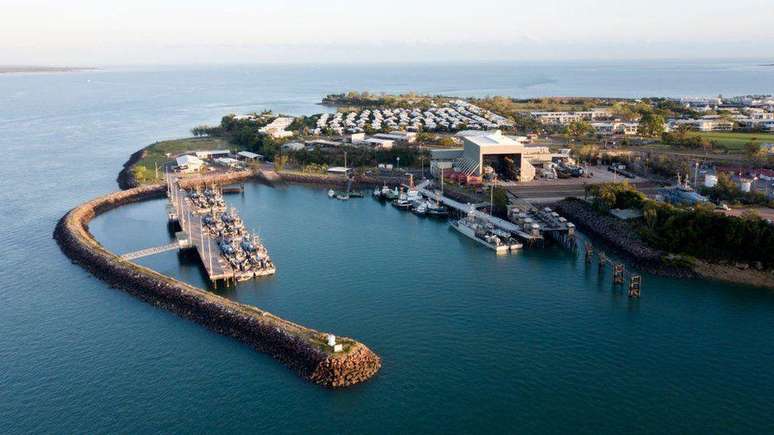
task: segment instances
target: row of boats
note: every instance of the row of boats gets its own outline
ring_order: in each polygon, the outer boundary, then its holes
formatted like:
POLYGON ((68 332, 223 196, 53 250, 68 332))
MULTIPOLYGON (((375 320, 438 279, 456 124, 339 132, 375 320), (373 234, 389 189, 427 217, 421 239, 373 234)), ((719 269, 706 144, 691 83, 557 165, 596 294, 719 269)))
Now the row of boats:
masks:
POLYGON ((189 192, 188 196, 192 203, 201 210, 206 210, 206 214, 202 218, 202 229, 210 238, 214 239, 223 258, 234 272, 234 276, 239 280, 245 280, 255 277, 274 273, 275 269, 274 265, 259 237, 247 230, 241 218, 233 208, 227 209, 221 193, 211 189, 200 190, 189 192))
POLYGON ((213 210, 217 212, 224 211, 226 208, 226 204, 221 191, 214 188, 204 188, 198 187, 189 193, 188 196, 194 206, 201 210, 213 210))
POLYGON ((386 184, 381 188, 376 188, 373 192, 373 196, 378 199, 391 202, 396 208, 410 211, 421 216, 427 215, 433 217, 446 217, 450 214, 448 208, 440 202, 440 194, 438 194, 434 200, 426 199, 415 189, 412 186, 405 190, 401 187, 389 188, 386 184))
MULTIPOLYGON (((472 208, 465 217, 458 219, 450 219, 449 224, 455 230, 478 243, 491 249, 500 254, 521 250, 524 246, 515 235, 510 232, 496 226, 488 219, 472 208)), ((436 191, 434 197, 425 198, 414 186, 413 177, 409 177, 408 187, 399 186, 392 188, 385 184, 380 188, 375 188, 372 194, 375 199, 389 202, 398 209, 409 211, 421 216, 425 216, 445 218, 450 215, 450 210, 442 201, 442 191, 436 191)), ((330 198, 343 199, 333 189, 328 192, 330 198)), ((351 192, 349 185, 347 191, 351 192)))
MULTIPOLYGON (((509 232, 498 228, 478 216, 472 209, 465 218, 459 219, 451 219, 449 223, 453 229, 500 254, 520 250, 523 246, 516 237, 509 232)), ((444 218, 449 216, 449 209, 441 201, 441 193, 437 191, 434 199, 426 199, 413 187, 413 183, 409 182, 409 187, 405 190, 399 187, 391 188, 385 185, 381 188, 377 188, 373 192, 374 197, 382 200, 389 201, 397 208, 410 211, 418 215, 424 215, 444 218)))

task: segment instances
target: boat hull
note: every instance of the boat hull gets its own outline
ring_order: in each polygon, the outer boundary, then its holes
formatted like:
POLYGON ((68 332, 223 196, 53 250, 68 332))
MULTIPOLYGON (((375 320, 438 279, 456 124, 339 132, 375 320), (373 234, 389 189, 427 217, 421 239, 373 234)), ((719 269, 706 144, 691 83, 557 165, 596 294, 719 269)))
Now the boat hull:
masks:
POLYGON ((505 254, 509 252, 509 245, 495 245, 477 237, 473 229, 465 225, 461 224, 457 221, 450 222, 450 226, 462 234, 484 246, 494 251, 498 254, 505 254))

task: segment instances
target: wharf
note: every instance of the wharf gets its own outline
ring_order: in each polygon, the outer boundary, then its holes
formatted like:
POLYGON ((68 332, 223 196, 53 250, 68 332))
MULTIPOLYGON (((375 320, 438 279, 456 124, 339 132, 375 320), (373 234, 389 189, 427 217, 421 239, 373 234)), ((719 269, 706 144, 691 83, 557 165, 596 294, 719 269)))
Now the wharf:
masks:
MULTIPOLYGON (((439 201, 446 206, 457 210, 462 213, 468 214, 476 218, 489 223, 500 229, 510 232, 523 239, 529 241, 536 241, 542 239, 541 237, 529 234, 513 223, 477 210, 475 205, 469 204, 464 204, 460 202, 444 196, 440 196, 439 201)), ((424 196, 429 199, 435 199, 437 195, 426 187, 430 185, 429 179, 417 185, 416 189, 424 196)))
MULTIPOLYGON (((551 238, 559 241, 568 246, 575 246, 570 240, 574 233, 574 225, 549 210, 539 209, 509 192, 509 200, 514 203, 525 212, 523 217, 532 218, 528 222, 537 223, 540 231, 526 232, 524 226, 521 217, 517 216, 522 225, 479 211, 480 204, 465 204, 441 195, 439 201, 446 206, 490 224, 497 228, 511 233, 531 244, 543 241, 543 234, 548 234, 551 238)), ((426 180, 416 186, 420 194, 432 200, 439 196, 428 188, 430 181, 426 180)))
POLYGON ((189 198, 186 191, 170 179, 168 186, 168 195, 170 202, 170 220, 178 222, 182 231, 186 234, 189 245, 197 251, 210 282, 225 281, 242 281, 261 276, 276 274, 276 269, 273 264, 260 270, 253 270, 241 271, 231 265, 223 255, 217 241, 206 228, 203 222, 203 217, 214 210, 199 207, 189 198))

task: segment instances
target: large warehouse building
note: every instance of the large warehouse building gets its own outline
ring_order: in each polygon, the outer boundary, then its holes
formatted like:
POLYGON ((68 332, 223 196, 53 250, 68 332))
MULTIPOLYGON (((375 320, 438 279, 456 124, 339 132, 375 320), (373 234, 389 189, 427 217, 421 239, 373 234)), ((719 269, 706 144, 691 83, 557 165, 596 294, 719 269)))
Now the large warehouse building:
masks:
POLYGON ((530 161, 545 159, 550 160, 550 154, 546 147, 525 147, 523 138, 503 135, 499 129, 492 131, 464 131, 457 134, 463 140, 463 148, 459 150, 447 150, 443 152, 433 153, 436 167, 453 167, 454 171, 475 176, 489 175, 493 172, 497 173, 497 178, 506 181, 532 181, 535 176, 535 168, 530 161))

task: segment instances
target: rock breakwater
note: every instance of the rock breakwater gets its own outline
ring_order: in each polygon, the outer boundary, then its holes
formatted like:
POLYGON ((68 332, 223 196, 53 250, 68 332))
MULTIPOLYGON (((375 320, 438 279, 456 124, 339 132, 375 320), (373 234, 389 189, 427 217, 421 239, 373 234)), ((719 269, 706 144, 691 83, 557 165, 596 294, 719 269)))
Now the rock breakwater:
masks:
MULTIPOLYGON (((88 224, 97 215, 125 204, 164 196, 167 187, 162 184, 137 187, 109 194, 78 206, 61 218, 54 231, 54 237, 65 254, 99 278, 145 301, 203 325, 216 332, 239 340, 262 352, 267 353, 313 383, 332 388, 346 387, 368 380, 376 374, 381 366, 381 359, 362 343, 343 337, 336 338, 342 346, 341 352, 333 352, 326 342, 327 334, 294 323, 257 308, 227 299, 125 260, 103 248, 88 231, 88 224)), ((206 179, 208 183, 237 181, 255 175, 250 173, 224 175, 216 180, 206 179)))

